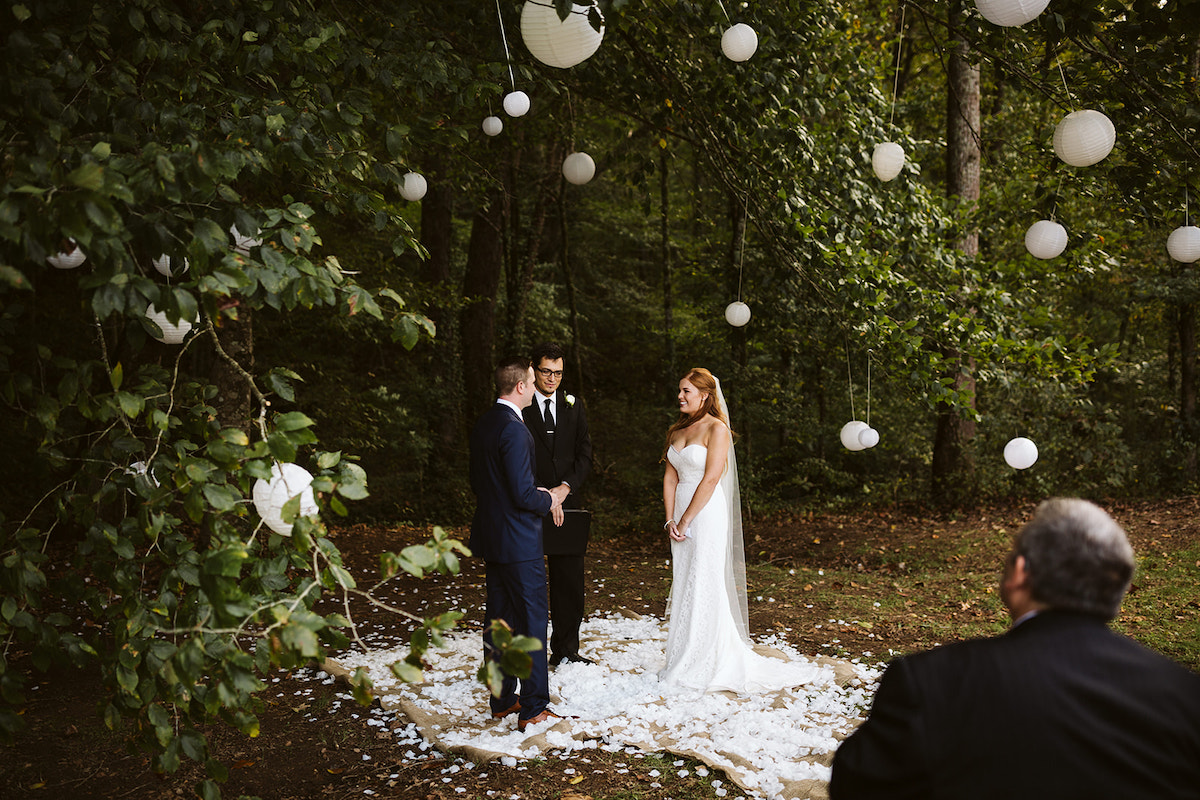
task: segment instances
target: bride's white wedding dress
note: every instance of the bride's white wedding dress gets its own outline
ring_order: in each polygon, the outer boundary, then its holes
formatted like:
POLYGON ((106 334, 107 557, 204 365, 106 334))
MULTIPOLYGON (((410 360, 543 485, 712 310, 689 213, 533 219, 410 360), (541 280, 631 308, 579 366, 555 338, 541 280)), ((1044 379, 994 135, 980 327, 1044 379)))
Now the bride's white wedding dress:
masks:
MULTIPOLYGON (((666 646, 666 666, 658 675, 662 683, 692 690, 750 693, 801 685, 812 681, 820 669, 814 664, 789 662, 757 654, 743 635, 734 615, 739 600, 732 596, 726 573, 730 544, 730 515, 724 488, 719 484, 708 502, 691 523, 684 542, 672 542, 673 574, 668 606, 668 634, 666 646)), ((675 495, 675 513, 683 514, 704 474, 708 448, 701 444, 688 444, 681 451, 669 446, 667 458, 679 477, 675 495)))

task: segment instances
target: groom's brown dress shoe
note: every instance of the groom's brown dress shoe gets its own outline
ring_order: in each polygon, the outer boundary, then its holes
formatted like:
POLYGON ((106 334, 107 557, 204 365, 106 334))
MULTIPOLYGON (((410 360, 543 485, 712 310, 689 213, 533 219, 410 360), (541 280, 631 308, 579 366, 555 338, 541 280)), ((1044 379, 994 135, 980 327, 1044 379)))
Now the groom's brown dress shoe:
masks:
POLYGON ((518 719, 518 730, 523 733, 528 725, 535 725, 548 720, 571 719, 576 719, 577 717, 559 715, 547 709, 546 709, 530 719, 518 719))
POLYGON ((492 717, 495 719, 501 719, 511 714, 519 712, 522 709, 519 701, 507 709, 500 712, 492 711, 492 717))

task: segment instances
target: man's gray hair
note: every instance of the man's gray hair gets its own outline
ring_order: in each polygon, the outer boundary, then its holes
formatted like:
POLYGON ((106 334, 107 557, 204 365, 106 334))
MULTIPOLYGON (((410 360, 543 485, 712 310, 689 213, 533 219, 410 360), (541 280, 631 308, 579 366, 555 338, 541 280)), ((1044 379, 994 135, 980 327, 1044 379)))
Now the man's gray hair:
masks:
POLYGON ((1103 509, 1088 501, 1072 498, 1052 498, 1039 505, 1032 520, 1016 536, 1015 552, 1025 557, 1033 599, 1055 609, 1076 611, 1101 616, 1108 621, 1115 617, 1134 573, 1135 556, 1124 531, 1103 509))

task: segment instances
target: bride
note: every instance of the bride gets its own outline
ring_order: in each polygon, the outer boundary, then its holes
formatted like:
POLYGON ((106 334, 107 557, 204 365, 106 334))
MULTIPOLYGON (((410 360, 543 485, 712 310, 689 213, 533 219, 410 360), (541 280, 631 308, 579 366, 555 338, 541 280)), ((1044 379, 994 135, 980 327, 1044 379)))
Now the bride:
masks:
POLYGON ((748 693, 804 684, 812 680, 818 669, 813 665, 787 662, 759 655, 752 648, 748 633, 745 573, 737 474, 727 410, 718 380, 706 369, 693 368, 679 382, 680 417, 667 431, 663 496, 667 520, 664 526, 672 542, 673 572, 668 607, 666 666, 658 675, 663 683, 694 690, 748 693))

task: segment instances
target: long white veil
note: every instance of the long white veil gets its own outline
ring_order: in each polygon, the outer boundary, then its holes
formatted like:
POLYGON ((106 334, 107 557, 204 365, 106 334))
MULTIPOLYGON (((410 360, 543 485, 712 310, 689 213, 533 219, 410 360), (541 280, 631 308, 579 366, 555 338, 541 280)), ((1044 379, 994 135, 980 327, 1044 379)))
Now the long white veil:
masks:
MULTIPOLYGON (((730 428, 731 441, 728 450, 726 466, 720 482, 721 488, 726 498, 729 518, 728 524, 729 538, 725 574, 726 595, 741 638, 749 644, 747 592, 745 569, 745 560, 739 485, 734 445, 730 428)), ((714 377, 716 384, 716 396, 720 409, 726 420, 730 420, 729 410, 721 388, 720 380, 714 377)))

